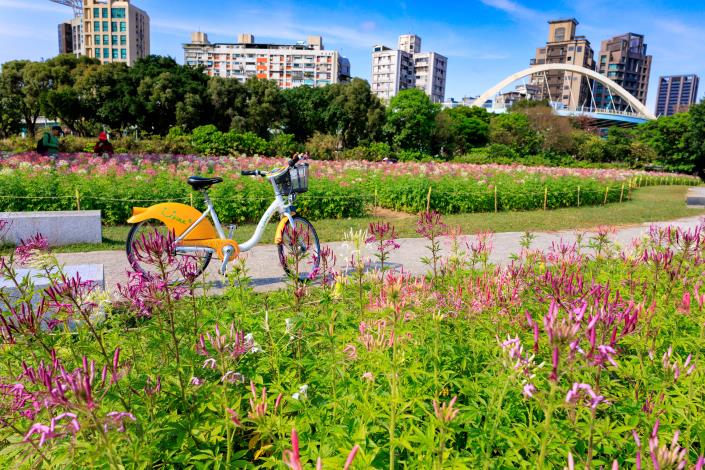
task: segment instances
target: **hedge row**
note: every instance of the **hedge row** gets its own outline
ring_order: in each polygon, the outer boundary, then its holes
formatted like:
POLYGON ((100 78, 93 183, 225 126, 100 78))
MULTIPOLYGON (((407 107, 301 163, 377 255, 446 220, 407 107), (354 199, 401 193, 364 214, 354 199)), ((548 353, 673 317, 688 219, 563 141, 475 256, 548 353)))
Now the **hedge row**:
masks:
POLYGON ((524 176, 519 180, 508 175, 497 175, 488 183, 470 179, 450 178, 434 181, 424 178, 402 179, 390 179, 379 185, 377 195, 380 206, 400 211, 415 213, 424 210, 429 202, 430 189, 430 207, 444 214, 502 211, 519 211, 543 208, 552 209, 582 205, 597 205, 606 202, 618 202, 629 197, 629 183, 625 183, 625 189, 622 193, 622 183, 612 182, 600 182, 596 180, 573 177, 543 178, 536 176, 524 176))
MULTIPOLYGON (((200 193, 195 192, 181 179, 175 179, 165 174, 148 177, 135 175, 121 176, 90 176, 71 174, 56 175, 52 172, 34 175, 22 172, 14 172, 10 174, 0 174, 0 209, 4 211, 76 210, 79 203, 82 210, 101 210, 104 222, 108 224, 123 224, 130 217, 133 206, 146 206, 166 201, 192 203, 201 210, 205 209, 200 193)), ((259 219, 274 198, 271 185, 263 180, 247 178, 235 178, 216 185, 209 192, 220 218, 225 222, 251 222, 259 219)), ((356 188, 346 188, 331 180, 311 181, 310 190, 296 202, 301 212, 312 219, 359 217, 365 213, 366 200, 359 195, 356 188)))
MULTIPOLYGON (((489 181, 447 177, 432 179, 421 176, 377 177, 349 180, 311 179, 309 191, 298 199, 299 212, 312 219, 361 217, 371 205, 417 214, 428 206, 430 188, 430 208, 445 214, 515 210, 552 209, 626 200, 629 194, 629 183, 600 181, 570 176, 549 178, 529 174, 506 175, 497 174, 489 181)), ((106 224, 122 224, 129 218, 133 206, 147 206, 164 201, 183 202, 204 210, 200 194, 195 192, 181 179, 165 174, 147 175, 90 175, 75 173, 13 171, 0 174, 0 211, 74 210, 101 210, 106 224)), ((209 191, 222 222, 256 222, 272 201, 273 191, 267 180, 236 177, 215 186, 209 191)))

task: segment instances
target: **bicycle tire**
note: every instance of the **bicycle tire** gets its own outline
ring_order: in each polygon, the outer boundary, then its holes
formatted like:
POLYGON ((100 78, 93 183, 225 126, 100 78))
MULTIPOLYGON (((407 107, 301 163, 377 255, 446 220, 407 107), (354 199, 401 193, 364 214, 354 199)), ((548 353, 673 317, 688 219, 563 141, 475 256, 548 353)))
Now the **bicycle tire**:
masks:
MULTIPOLYGON (((308 265, 312 268, 308 271, 304 271, 298 270, 299 280, 310 280, 310 274, 319 268, 320 262, 319 254, 320 252, 320 242, 316 231, 310 221, 300 216, 294 216, 293 219, 295 226, 299 227, 299 223, 306 228, 309 238, 309 245, 306 249, 307 253, 313 246, 313 251, 308 265)), ((280 263, 286 275, 291 277, 292 273, 287 260, 287 240, 289 240, 290 232, 286 229, 291 226, 291 222, 287 221, 282 234, 282 242, 277 245, 278 254, 280 263)))
MULTIPOLYGON (((162 222, 156 219, 148 219, 137 223, 132 226, 126 240, 126 252, 128 261, 135 272, 138 272, 146 276, 150 276, 153 274, 140 263, 135 254, 134 249, 134 244, 138 238, 140 229, 149 223, 156 225, 162 225, 166 227, 162 222)), ((212 253, 206 252, 204 256, 198 257, 201 261, 197 263, 197 269, 198 275, 202 274, 209 264, 212 258, 212 253)))

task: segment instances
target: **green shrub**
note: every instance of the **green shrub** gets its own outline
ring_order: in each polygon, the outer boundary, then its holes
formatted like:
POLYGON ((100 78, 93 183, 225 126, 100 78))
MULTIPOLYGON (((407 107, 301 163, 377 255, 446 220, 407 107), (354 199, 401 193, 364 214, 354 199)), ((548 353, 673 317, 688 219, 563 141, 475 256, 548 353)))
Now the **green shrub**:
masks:
POLYGON ((294 134, 278 133, 269 141, 269 154, 275 156, 289 156, 301 150, 302 146, 296 142, 294 134))
POLYGON ((320 133, 316 132, 306 143, 305 148, 307 152, 312 158, 322 160, 333 160, 337 154, 340 146, 340 142, 338 137, 333 135, 320 133))

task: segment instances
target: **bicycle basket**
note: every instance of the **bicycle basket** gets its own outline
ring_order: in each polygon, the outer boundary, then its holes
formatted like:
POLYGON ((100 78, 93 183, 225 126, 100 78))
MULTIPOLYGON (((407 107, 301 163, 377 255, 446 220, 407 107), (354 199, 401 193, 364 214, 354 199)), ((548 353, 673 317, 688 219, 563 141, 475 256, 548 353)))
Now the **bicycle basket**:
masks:
POLYGON ((286 196, 297 193, 303 193, 308 191, 308 171, 309 165, 305 163, 290 168, 281 175, 274 179, 280 194, 286 196))

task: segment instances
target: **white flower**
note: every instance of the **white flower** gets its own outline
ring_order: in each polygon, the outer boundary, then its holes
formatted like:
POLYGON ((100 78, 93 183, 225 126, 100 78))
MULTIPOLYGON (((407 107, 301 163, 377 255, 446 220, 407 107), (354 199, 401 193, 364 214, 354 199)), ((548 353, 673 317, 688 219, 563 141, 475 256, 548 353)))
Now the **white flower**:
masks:
POLYGON ((291 397, 296 400, 300 400, 301 397, 306 398, 307 398, 307 394, 308 386, 309 385, 305 384, 300 387, 298 392, 294 393, 291 397))

